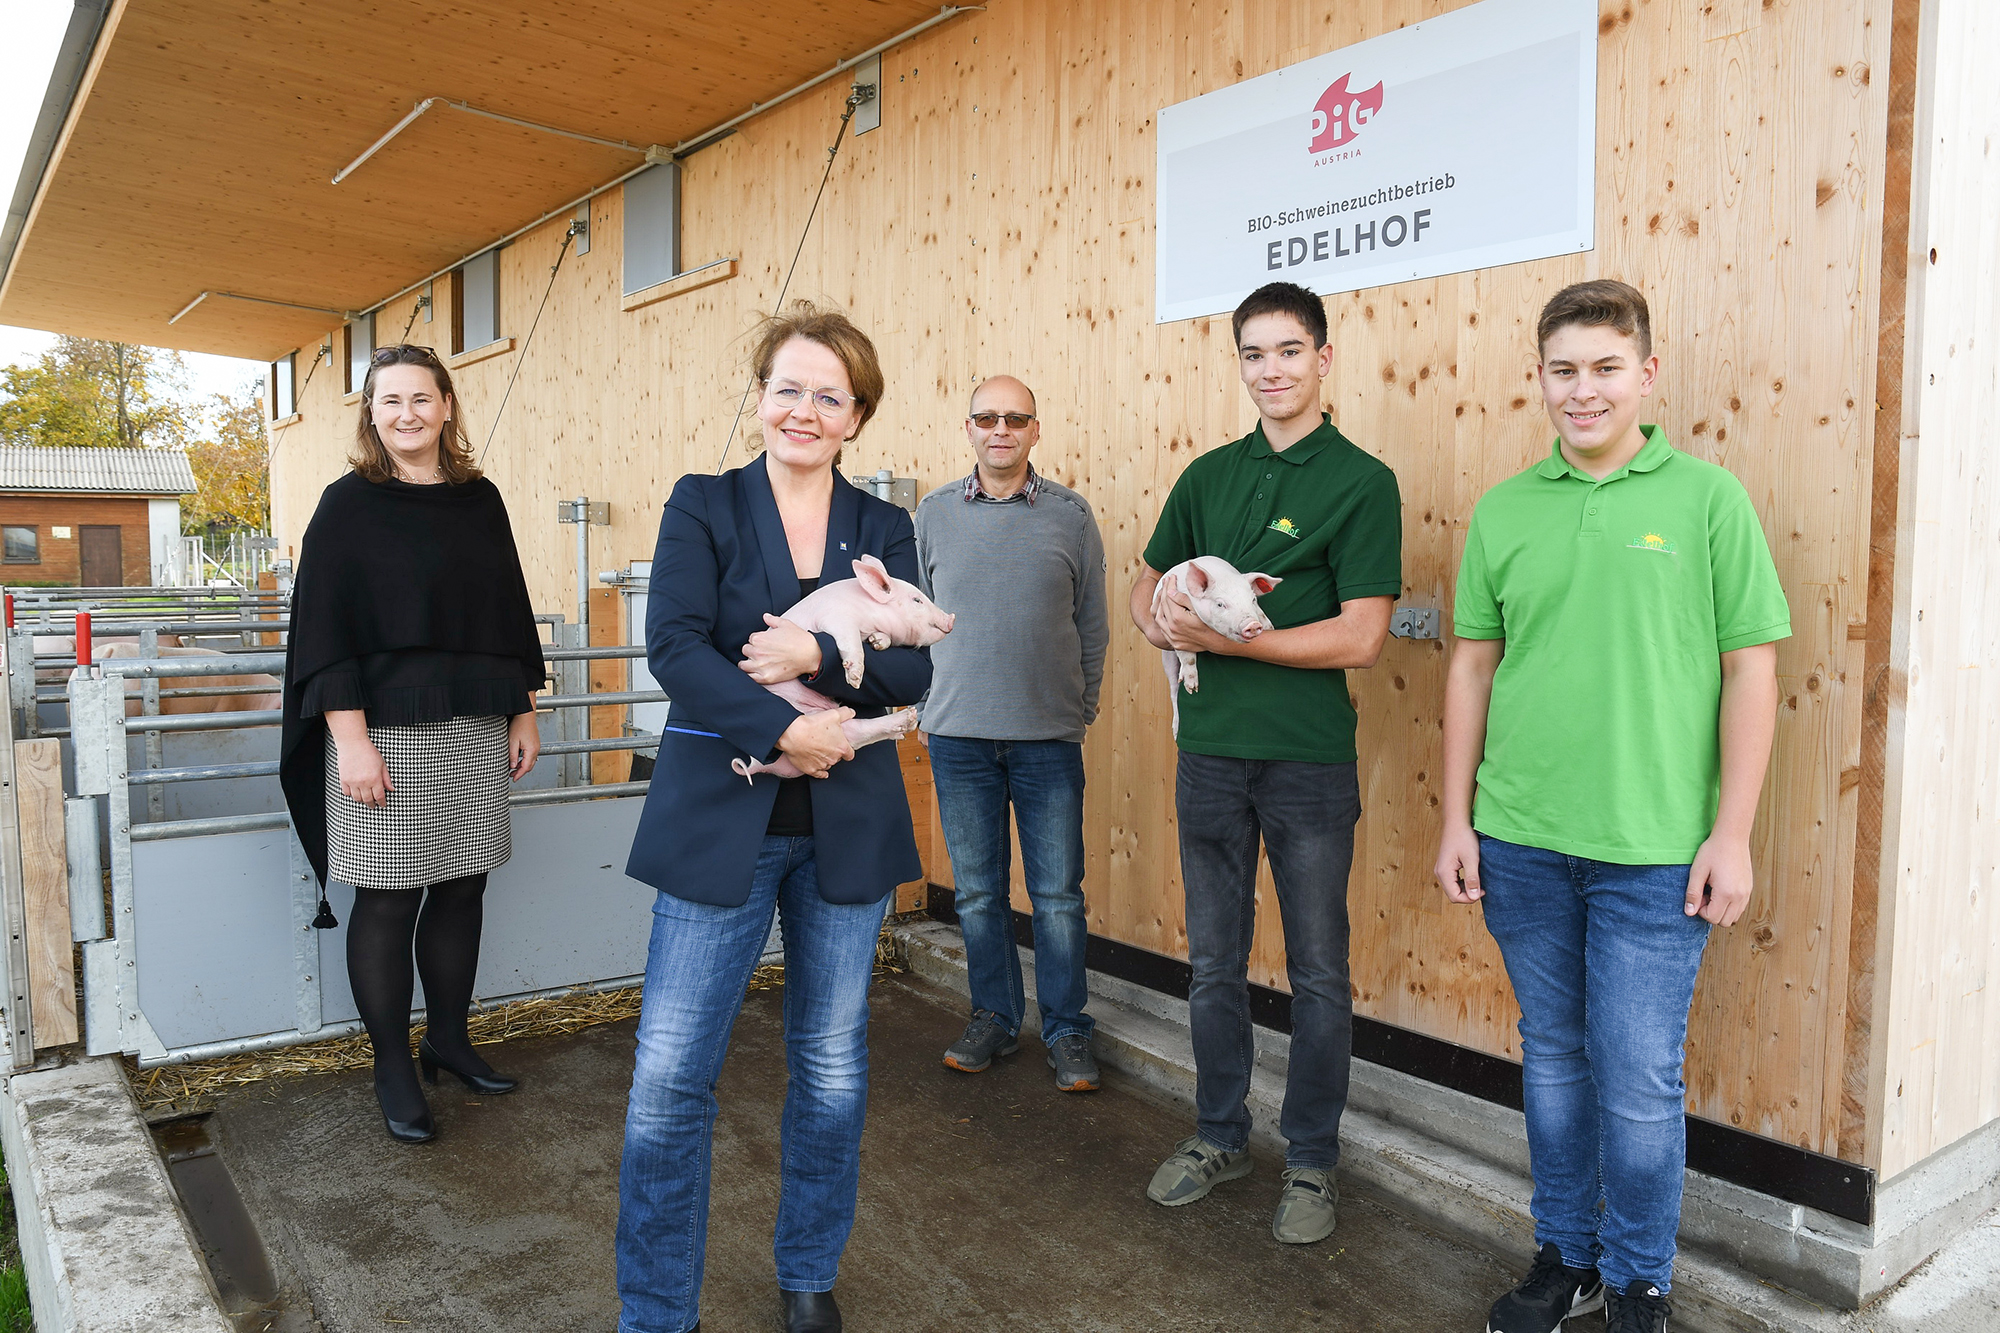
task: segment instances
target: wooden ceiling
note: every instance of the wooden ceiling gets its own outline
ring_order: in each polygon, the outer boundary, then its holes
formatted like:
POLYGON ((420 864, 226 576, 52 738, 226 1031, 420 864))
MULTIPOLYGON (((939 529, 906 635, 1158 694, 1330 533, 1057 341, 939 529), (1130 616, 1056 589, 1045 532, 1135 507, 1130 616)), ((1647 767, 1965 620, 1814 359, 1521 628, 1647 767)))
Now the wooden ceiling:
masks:
POLYGON ((0 292, 0 323, 264 360, 310 342, 338 322, 338 314, 212 298, 171 326, 168 321, 205 289, 340 311, 361 309, 640 164, 641 156, 470 115, 438 104, 336 187, 330 179, 425 98, 436 97, 611 140, 674 146, 939 12, 931 0, 565 0, 561 5, 490 0, 122 0, 107 23, 0 292))

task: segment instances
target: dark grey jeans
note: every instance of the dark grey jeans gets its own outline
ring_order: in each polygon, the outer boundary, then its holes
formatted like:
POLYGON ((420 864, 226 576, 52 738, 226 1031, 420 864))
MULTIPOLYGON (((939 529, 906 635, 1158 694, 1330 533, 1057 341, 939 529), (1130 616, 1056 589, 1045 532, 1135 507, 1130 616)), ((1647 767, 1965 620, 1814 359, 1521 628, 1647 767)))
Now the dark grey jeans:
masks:
POLYGON ((1347 886, 1360 807, 1356 765, 1236 759, 1181 752, 1178 760, 1176 798, 1192 979, 1189 1001, 1196 1079, 1197 1128, 1204 1139, 1228 1151, 1245 1149, 1252 1121, 1245 1103, 1256 1053, 1248 1000, 1247 966, 1255 922, 1255 884, 1260 837, 1271 861, 1285 939, 1293 1025, 1288 1080, 1278 1128, 1288 1142, 1286 1166, 1332 1168, 1339 1157, 1338 1128, 1348 1098, 1352 1027, 1347 886))

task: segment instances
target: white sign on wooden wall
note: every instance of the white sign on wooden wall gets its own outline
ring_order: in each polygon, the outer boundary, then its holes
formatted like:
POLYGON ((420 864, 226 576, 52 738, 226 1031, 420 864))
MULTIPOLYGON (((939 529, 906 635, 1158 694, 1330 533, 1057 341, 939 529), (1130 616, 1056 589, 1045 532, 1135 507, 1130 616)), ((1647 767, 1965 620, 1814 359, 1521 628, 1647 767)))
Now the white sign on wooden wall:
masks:
POLYGON ((1595 122, 1598 12, 1596 0, 1483 0, 1459 10, 1163 109, 1159 114, 1156 216, 1156 321, 1165 322, 1231 311, 1252 289, 1286 279, 1326 294, 1587 250, 1594 244, 1595 122))

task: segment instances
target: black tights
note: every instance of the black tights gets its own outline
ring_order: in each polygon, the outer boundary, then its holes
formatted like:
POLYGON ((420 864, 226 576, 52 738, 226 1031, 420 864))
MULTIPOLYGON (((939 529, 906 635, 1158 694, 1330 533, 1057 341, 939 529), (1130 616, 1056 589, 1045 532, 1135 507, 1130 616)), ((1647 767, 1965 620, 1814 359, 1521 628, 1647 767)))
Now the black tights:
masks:
POLYGON ((400 1120, 414 1119, 425 1106, 408 1050, 414 980, 412 958, 423 982, 427 1007, 426 1037, 443 1062, 477 1075, 493 1072, 471 1047, 467 1025, 478 959, 486 875, 482 873, 433 884, 426 889, 386 890, 357 887, 347 927, 346 958, 354 999, 373 1046, 375 1085, 385 1111, 400 1120))

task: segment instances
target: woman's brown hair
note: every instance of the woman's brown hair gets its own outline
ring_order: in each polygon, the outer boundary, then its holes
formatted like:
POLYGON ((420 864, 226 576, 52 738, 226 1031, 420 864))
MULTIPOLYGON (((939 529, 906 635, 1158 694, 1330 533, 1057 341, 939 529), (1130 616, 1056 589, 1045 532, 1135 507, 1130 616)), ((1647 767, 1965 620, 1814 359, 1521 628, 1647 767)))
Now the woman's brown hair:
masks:
POLYGON ((809 300, 795 300, 785 311, 768 316, 757 328, 749 364, 761 390, 779 350, 794 337, 825 346, 842 362, 861 411, 856 437, 878 409, 885 390, 885 379, 873 342, 839 310, 821 308, 809 300))
POLYGON ((379 348, 371 356, 370 365, 362 386, 358 425, 354 448, 349 460, 353 469, 371 482, 382 483, 396 477, 394 465, 372 422, 373 389, 379 370, 396 365, 414 365, 429 370, 440 394, 452 400, 452 414, 443 424, 438 442, 441 477, 446 483, 463 484, 483 475, 471 452, 469 442, 461 428, 461 408, 450 374, 432 349, 407 343, 379 348))

